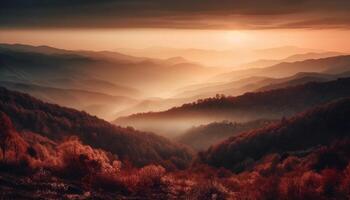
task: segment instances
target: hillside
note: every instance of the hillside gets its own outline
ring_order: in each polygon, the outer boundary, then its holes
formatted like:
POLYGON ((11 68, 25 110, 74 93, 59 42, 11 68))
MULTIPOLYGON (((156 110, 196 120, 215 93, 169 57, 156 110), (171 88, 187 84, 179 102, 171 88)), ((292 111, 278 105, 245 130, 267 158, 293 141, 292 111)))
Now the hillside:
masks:
POLYGON ((264 91, 282 88, 286 87, 295 86, 300 84, 304 84, 310 82, 324 82, 338 79, 339 78, 346 78, 350 76, 350 70, 345 72, 334 74, 321 73, 311 72, 300 72, 292 76, 283 78, 267 80, 262 85, 264 86, 261 86, 257 89, 254 91, 264 91))
POLYGON ((260 87, 254 91, 267 91, 277 89, 294 86, 311 82, 324 82, 336 79, 336 77, 328 76, 325 74, 322 78, 322 76, 313 75, 311 72, 309 76, 306 72, 305 75, 299 76, 293 76, 296 78, 292 79, 284 79, 287 81, 276 81, 272 83, 262 87, 260 87))
POLYGON ((350 78, 344 78, 333 81, 318 83, 309 83, 291 87, 261 92, 247 93, 243 95, 235 97, 228 97, 220 96, 213 98, 201 99, 196 102, 190 103, 161 112, 141 113, 117 119, 115 123, 122 125, 130 125, 142 130, 151 130, 159 133, 170 134, 179 134, 194 125, 206 124, 215 121, 229 120, 230 121, 242 122, 259 119, 278 119, 284 116, 290 116, 307 108, 336 99, 350 96, 350 78))
POLYGON ((180 167, 188 164, 192 156, 190 152, 181 145, 175 144, 166 139, 151 133, 146 133, 134 130, 133 128, 122 128, 111 124, 103 120, 97 118, 86 113, 52 104, 45 103, 30 96, 22 93, 10 91, 4 88, 0 88, 0 110, 9 116, 18 131, 26 130, 34 132, 55 141, 59 141, 70 136, 76 136, 85 144, 89 145, 95 148, 99 148, 117 155, 122 160, 128 160, 137 166, 142 166, 146 164, 155 163, 163 164, 170 163, 180 167))
MULTIPOLYGON (((136 168, 127 160, 123 160, 117 155, 102 149, 98 149, 82 143, 79 138, 73 137, 66 138, 62 140, 53 140, 34 132, 16 129, 12 121, 7 114, 0 111, 0 127, 1 135, 0 146, 1 150, 0 165, 0 199, 126 199, 130 198, 137 199, 148 199, 151 197, 158 199, 164 199, 167 195, 167 191, 162 191, 162 186, 156 185, 165 173, 165 169, 162 166, 150 164, 141 168, 136 168)), ((168 170, 175 170, 174 166, 168 165, 168 170)))
POLYGON ((346 98, 341 100, 335 101, 309 110, 287 119, 283 119, 279 122, 263 128, 245 132, 230 138, 221 143, 215 145, 201 155, 202 160, 210 165, 218 167, 224 167, 237 172, 247 170, 262 158, 270 154, 289 155, 306 154, 314 148, 320 145, 328 145, 337 140, 342 140, 349 137, 350 129, 350 99, 346 98))
POLYGON ((244 123, 234 123, 225 121, 221 122, 215 122, 205 125, 194 127, 190 129, 183 134, 176 138, 176 141, 187 145, 197 150, 202 150, 202 151, 207 149, 211 146, 239 133, 245 131, 265 126, 273 122, 273 120, 257 120, 244 123))

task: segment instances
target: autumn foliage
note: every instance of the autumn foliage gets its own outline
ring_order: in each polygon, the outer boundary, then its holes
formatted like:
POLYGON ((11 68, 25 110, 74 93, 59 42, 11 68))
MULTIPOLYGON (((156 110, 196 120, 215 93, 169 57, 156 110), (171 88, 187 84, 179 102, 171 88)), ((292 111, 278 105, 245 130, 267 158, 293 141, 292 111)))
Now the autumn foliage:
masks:
POLYGON ((0 88, 0 110, 10 117, 15 127, 20 131, 24 130, 34 132, 54 141, 59 141, 69 137, 77 137, 85 144, 87 144, 94 148, 103 149, 119 156, 121 160, 128 160, 138 166, 143 166, 149 164, 159 164, 166 163, 182 168, 187 166, 191 160, 193 155, 189 149, 181 145, 174 143, 167 139, 154 134, 138 131, 132 128, 123 128, 116 126, 89 114, 72 109, 63 107, 56 105, 43 102, 28 95, 22 93, 10 91, 4 88, 0 88))
MULTIPOLYGON (((159 157, 160 162, 138 165, 132 160, 113 152, 113 148, 99 148, 96 143, 89 144, 92 140, 85 138, 91 136, 91 131, 86 135, 81 131, 87 129, 87 125, 82 122, 86 120, 93 130, 101 130, 101 124, 114 128, 106 122, 99 121, 88 115, 76 111, 30 101, 24 101, 15 105, 22 108, 13 113, 8 112, 10 100, 2 101, 0 116, 1 157, 0 162, 0 198, 11 199, 19 199, 23 197, 62 199, 76 198, 105 199, 193 199, 198 200, 250 199, 254 200, 283 199, 303 199, 307 200, 350 199, 350 120, 350 99, 345 98, 309 110, 290 118, 282 118, 279 122, 257 129, 241 133, 213 146, 206 151, 199 153, 195 161, 190 166, 178 157, 159 157), (75 132, 79 129, 71 121, 83 126, 78 134, 69 134, 69 129, 63 129, 63 118, 75 132), (34 124, 26 124, 24 114, 36 112, 34 124), (40 113, 45 113, 44 127, 38 126, 40 113), (57 136, 45 129, 53 130, 57 126, 65 137, 56 132, 57 136), (78 120, 66 113, 74 114, 83 118, 78 120), (51 108, 47 113, 42 111, 51 108)), ((154 143, 150 141, 151 148, 145 148, 152 152, 154 143)), ((124 144, 120 144, 122 148, 129 148, 124 144)), ((124 130, 116 126, 114 129, 124 130)))

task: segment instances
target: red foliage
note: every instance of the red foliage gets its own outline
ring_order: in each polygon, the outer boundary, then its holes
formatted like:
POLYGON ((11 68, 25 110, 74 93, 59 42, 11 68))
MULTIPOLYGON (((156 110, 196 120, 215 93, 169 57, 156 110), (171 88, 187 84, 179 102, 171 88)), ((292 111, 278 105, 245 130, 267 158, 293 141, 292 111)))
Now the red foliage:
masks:
POLYGON ((169 140, 151 133, 147 133, 128 128, 122 128, 111 124, 103 120, 99 119, 84 112, 80 112, 76 110, 42 102, 28 95, 17 92, 13 92, 0 87, 0 107, 2 112, 6 113, 11 119, 16 128, 20 131, 25 130, 37 133, 54 141, 58 142, 67 137, 76 136, 85 144, 87 144, 94 148, 100 148, 118 155, 121 160, 127 159, 134 165, 140 167, 149 164, 160 164, 165 160, 169 160, 175 167, 183 168, 188 166, 192 158, 192 153, 188 149, 169 140))

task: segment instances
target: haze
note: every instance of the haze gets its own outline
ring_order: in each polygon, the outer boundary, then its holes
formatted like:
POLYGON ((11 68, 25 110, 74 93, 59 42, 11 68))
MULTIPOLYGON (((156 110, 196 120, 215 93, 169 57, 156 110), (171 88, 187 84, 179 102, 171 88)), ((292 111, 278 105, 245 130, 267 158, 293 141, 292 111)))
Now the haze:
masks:
POLYGON ((350 199, 350 0, 45 0, 2 0, 0 7, 0 199, 153 199, 229 200, 245 199, 258 200, 299 199, 303 200, 350 199))
POLYGON ((180 56, 205 65, 219 67, 233 67, 259 59, 282 59, 287 53, 278 55, 260 56, 249 52, 253 50, 289 46, 328 51, 350 52, 350 41, 349 37, 350 17, 348 10, 349 2, 344 0, 326 1, 307 0, 297 1, 285 1, 273 0, 248 2, 239 0, 233 1, 226 0, 219 2, 211 0, 203 2, 182 0, 175 2, 168 0, 158 0, 144 1, 132 0, 128 1, 92 0, 87 2, 81 1, 54 1, 47 3, 36 0, 25 2, 21 0, 15 0, 3 3, 0 9, 0 43, 20 43, 34 45, 46 45, 64 49, 77 50, 88 50, 99 51, 103 50, 116 51, 137 56, 164 58, 180 56), (204 54, 189 55, 185 57, 189 50, 212 50, 221 51, 208 56, 204 54), (176 48, 172 50, 164 51, 164 48, 176 48), (212 56, 216 53, 223 56, 212 56), (233 56, 229 60, 226 55, 233 56))
POLYGON ((304 69, 288 67, 280 70, 258 72, 257 68, 266 68, 288 62, 292 63, 312 59, 318 59, 349 54, 350 50, 350 16, 348 10, 349 2, 341 0, 329 1, 304 0, 295 2, 270 0, 264 2, 258 1, 215 1, 209 0, 204 2, 192 1, 162 1, 158 0, 144 1, 133 0, 127 1, 94 0, 84 1, 54 1, 47 3, 36 0, 30 1, 15 0, 2 4, 0 11, 0 43, 13 44, 3 46, 18 58, 17 51, 34 52, 41 55, 23 55, 37 72, 25 67, 21 60, 7 61, 8 53, 4 57, 12 68, 14 64, 21 66, 15 71, 3 71, 3 85, 32 94, 44 100, 87 111, 109 120, 113 120, 117 117, 141 112, 160 111, 204 98, 212 97, 218 94, 239 95, 278 83, 298 77, 299 72, 323 72, 324 68, 304 69))

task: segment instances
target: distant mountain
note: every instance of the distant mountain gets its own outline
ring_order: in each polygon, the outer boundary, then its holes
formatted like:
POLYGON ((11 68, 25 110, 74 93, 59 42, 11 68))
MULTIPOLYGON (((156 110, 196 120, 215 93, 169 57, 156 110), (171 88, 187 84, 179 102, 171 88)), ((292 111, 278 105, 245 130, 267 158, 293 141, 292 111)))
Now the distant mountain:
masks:
POLYGON ((58 104, 63 106, 75 108, 79 110, 83 110, 93 115, 99 116, 103 118, 112 120, 119 111, 129 107, 133 106, 139 102, 134 99, 128 97, 120 96, 114 96, 97 92, 93 92, 84 90, 72 89, 64 89, 52 87, 45 87, 32 84, 15 83, 11 82, 4 81, 0 81, 0 86, 5 87, 8 89, 30 94, 35 97, 47 102, 52 103, 58 104))
POLYGON ((277 64, 269 67, 261 68, 255 68, 244 70, 239 70, 226 73, 217 76, 212 80, 231 81, 236 80, 253 76, 262 76, 276 78, 280 78, 290 76, 295 74, 299 72, 308 72, 329 73, 333 74, 342 73, 350 70, 350 56, 346 55, 342 56, 329 57, 318 59, 311 59, 302 61, 292 62, 286 62, 277 64))
POLYGON ((255 76, 251 76, 253 77, 244 78, 237 80, 228 82, 220 83, 207 84, 208 86, 203 85, 202 87, 198 86, 194 89, 186 90, 174 96, 182 99, 183 98, 195 97, 200 98, 206 98, 214 96, 217 94, 232 95, 239 95, 249 91, 253 91, 258 88, 263 86, 264 84, 262 83, 267 83, 267 82, 275 80, 274 78, 255 76))
POLYGON ((66 138, 72 136, 78 137, 83 143, 115 154, 122 160, 127 160, 137 166, 141 166, 154 163, 162 164, 171 163, 175 166, 183 167, 187 165, 193 156, 188 149, 182 146, 154 134, 137 131, 132 128, 122 128, 111 124, 105 121, 86 113, 52 104, 45 103, 30 96, 19 92, 13 92, 1 87, 0 90, 0 111, 9 116, 15 127, 19 131, 30 131, 37 133, 54 141, 61 141, 66 138))
POLYGON ((234 55, 235 57, 236 52, 228 50, 227 51, 221 50, 198 49, 194 48, 184 49, 177 48, 157 47, 150 47, 152 48, 140 49, 117 49, 118 51, 123 52, 130 55, 139 56, 144 56, 148 57, 161 59, 165 59, 173 57, 182 57, 193 62, 200 63, 204 65, 215 66, 219 66, 226 65, 234 60, 234 55))
POLYGON ((272 67, 251 69, 239 71, 235 71, 231 73, 222 75, 223 77, 217 77, 211 82, 201 85, 199 84, 192 87, 183 88, 179 90, 178 94, 173 97, 178 98, 190 98, 188 97, 206 98, 211 97, 217 94, 232 95, 239 95, 246 92, 259 91, 279 88, 301 84, 313 81, 319 82, 333 80, 342 77, 346 77, 350 76, 349 72, 350 68, 350 64, 348 58, 340 57, 328 57, 329 61, 311 60, 293 63, 284 63, 276 65, 272 67), (277 71, 281 71, 277 73, 284 73, 282 67, 291 68, 297 68, 285 74, 286 76, 276 76, 273 74, 277 71), (331 68, 339 65, 339 69, 329 70, 325 70, 328 72, 312 72, 315 71, 323 71, 318 69, 323 65, 327 65, 331 68), (242 78, 233 78, 233 81, 227 78, 232 75, 242 78), (326 61, 330 64, 325 64, 326 61), (300 68, 305 65, 305 68, 300 68))
POLYGON ((309 53, 295 54, 282 59, 264 59, 258 60, 241 65, 238 67, 242 69, 253 68, 262 68, 267 67, 278 64, 284 62, 294 62, 312 59, 317 59, 331 57, 343 55, 345 54, 338 52, 317 52, 319 53, 311 52, 307 52, 309 53))
POLYGON ((135 114, 127 117, 118 118, 114 123, 122 125, 130 125, 142 130, 147 130, 152 131, 166 135, 172 135, 181 134, 194 125, 206 124, 212 122, 225 120, 242 122, 259 119, 277 119, 284 116, 290 116, 307 108, 336 99, 350 96, 350 77, 333 81, 318 83, 314 82, 296 86, 263 92, 247 93, 243 95, 235 97, 227 97, 219 96, 215 98, 200 99, 196 102, 185 104, 179 107, 175 107, 166 111, 135 114))
POLYGON ((297 54, 304 54, 309 52, 313 52, 320 53, 325 51, 314 49, 306 48, 302 48, 295 46, 281 46, 279 47, 267 48, 261 49, 257 49, 253 52, 256 54, 257 54, 266 59, 270 58, 274 58, 281 59, 297 54))
POLYGON ((319 53, 311 52, 307 52, 309 53, 299 54, 292 55, 284 59, 281 59, 285 62, 294 62, 306 60, 313 59, 318 59, 330 57, 334 57, 344 55, 346 54, 339 52, 317 52, 319 53))
POLYGON ((281 59, 295 54, 299 54, 311 52, 323 52, 320 50, 310 49, 291 46, 281 46, 283 47, 270 48, 266 49, 248 50, 216 50, 208 49, 190 48, 186 49, 176 48, 158 47, 154 47, 143 49, 118 49, 118 51, 131 55, 136 56, 144 56, 153 58, 164 59, 179 56, 191 61, 205 65, 214 66, 218 66, 231 67, 239 66, 245 63, 250 62, 261 59, 281 59))
POLYGON ((38 46, 0 44, 0 81, 18 84, 33 85, 44 87, 46 94, 50 88, 56 88, 51 91, 49 96, 40 94, 39 96, 37 88, 35 93, 30 93, 34 91, 27 88, 27 92, 35 96, 56 103, 69 106, 73 106, 78 109, 83 109, 87 111, 109 120, 106 116, 116 116, 116 113, 121 113, 125 110, 129 110, 135 112, 141 112, 145 109, 135 110, 135 101, 126 102, 131 108, 127 108, 119 104, 121 101, 97 103, 93 99, 85 98, 84 103, 80 104, 78 101, 69 103, 68 100, 74 98, 52 98, 53 94, 58 94, 56 89, 73 90, 85 91, 91 94, 98 93, 108 96, 126 97, 143 101, 155 96, 164 96, 168 95, 175 89, 190 84, 194 84, 215 74, 222 72, 220 69, 212 68, 208 68, 200 65, 187 62, 181 58, 175 58, 162 60, 129 56, 113 52, 74 51, 58 49, 45 46, 38 46), (104 113, 109 110, 108 114, 104 113))
MULTIPOLYGON (((23 82, 31 82, 41 80, 73 79, 77 81, 84 80, 102 80, 117 85, 128 85, 128 87, 135 88, 141 90, 149 96, 165 93, 173 89, 190 84, 192 84, 223 71, 216 68, 209 68, 197 64, 178 62, 163 60, 127 56, 112 52, 67 51, 48 47, 21 46, 4 44, 0 46, 0 80, 19 82, 20 79, 23 82)), ((123 93, 117 95, 126 96, 123 93)))
POLYGON ((120 95, 130 97, 138 97, 142 96, 142 93, 138 90, 137 89, 121 85, 117 85, 107 81, 96 79, 81 79, 81 80, 65 78, 58 78, 60 79, 39 80, 35 81, 35 83, 41 85, 45 86, 58 87, 64 89, 77 89, 95 92, 103 93, 111 95, 120 95))
POLYGON ((148 59, 143 57, 138 57, 126 55, 118 52, 106 51, 97 51, 75 50, 77 51, 61 49, 43 45, 41 46, 36 46, 21 44, 12 44, 0 43, 0 49, 10 50, 18 52, 36 53, 43 54, 51 55, 60 54, 67 55, 72 54, 81 55, 89 57, 94 57, 105 58, 114 59, 119 61, 130 62, 138 62, 143 61, 148 59))
POLYGON ((177 57, 171 57, 165 60, 165 62, 172 64, 188 63, 190 63, 192 62, 180 56, 175 56, 177 57))
POLYGON ((264 82, 263 85, 266 85, 254 90, 257 91, 266 91, 276 89, 293 86, 310 82, 324 82, 337 79, 337 78, 341 78, 350 77, 350 73, 349 72, 345 72, 340 74, 330 74, 320 73, 306 72, 308 73, 303 72, 299 72, 293 76, 279 79, 274 79, 264 82))
MULTIPOLYGON (((286 160, 289 156, 302 157, 317 151, 317 147, 324 145, 329 145, 338 140, 349 138, 350 124, 350 99, 346 98, 308 110, 288 119, 283 119, 278 123, 254 130, 245 132, 239 135, 231 137, 223 142, 213 146, 207 151, 201 154, 201 159, 206 163, 213 166, 226 168, 238 172, 250 169, 265 157, 272 154, 283 155, 286 160)), ((326 168, 328 164, 336 166, 340 164, 335 154, 333 160, 326 160, 320 161, 319 167, 326 168)), ((312 157, 306 161, 312 162, 312 157)))
POLYGON ((194 127, 185 132, 184 134, 179 136, 176 140, 181 143, 185 144, 192 147, 196 150, 206 150, 211 146, 239 133, 245 131, 265 126, 275 121, 273 120, 256 120, 244 123, 234 123, 226 121, 220 122, 215 122, 205 125, 194 127))

